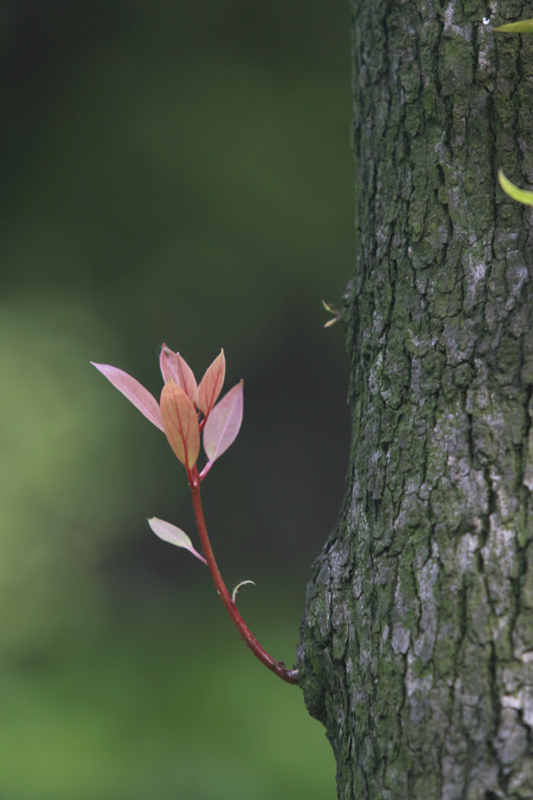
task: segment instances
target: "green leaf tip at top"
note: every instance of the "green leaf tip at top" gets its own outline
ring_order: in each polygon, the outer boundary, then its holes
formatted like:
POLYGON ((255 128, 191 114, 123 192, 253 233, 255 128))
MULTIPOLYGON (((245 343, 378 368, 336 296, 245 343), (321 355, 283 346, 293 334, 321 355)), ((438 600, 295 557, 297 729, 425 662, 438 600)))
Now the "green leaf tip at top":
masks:
POLYGON ((498 27, 492 29, 497 32, 512 33, 533 33, 533 19, 529 19, 511 23, 507 23, 498 27))
POLYGON ((526 205, 533 206, 533 192, 520 189, 511 182, 504 174, 502 168, 498 172, 498 180, 503 191, 514 200, 526 205))

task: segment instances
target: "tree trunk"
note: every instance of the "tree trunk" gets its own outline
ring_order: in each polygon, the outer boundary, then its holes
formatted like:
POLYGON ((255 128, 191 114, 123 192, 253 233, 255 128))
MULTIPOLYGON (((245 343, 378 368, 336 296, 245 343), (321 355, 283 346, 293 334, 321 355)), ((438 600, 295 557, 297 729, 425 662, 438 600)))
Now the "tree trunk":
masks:
POLYGON ((352 363, 350 401, 353 412, 353 441, 346 499, 337 527, 317 562, 309 588, 300 649, 301 682, 310 713, 323 722, 337 758, 338 797, 379 800, 533 798, 533 331, 533 288, 528 271, 531 257, 531 210, 510 200, 496 184, 498 166, 519 186, 533 185, 533 36, 494 33, 489 25, 530 16, 522 1, 505 0, 495 17, 486 4, 462 2, 358 0, 353 7, 355 120, 354 143, 358 189, 358 257, 355 277, 346 293, 344 314, 352 363))

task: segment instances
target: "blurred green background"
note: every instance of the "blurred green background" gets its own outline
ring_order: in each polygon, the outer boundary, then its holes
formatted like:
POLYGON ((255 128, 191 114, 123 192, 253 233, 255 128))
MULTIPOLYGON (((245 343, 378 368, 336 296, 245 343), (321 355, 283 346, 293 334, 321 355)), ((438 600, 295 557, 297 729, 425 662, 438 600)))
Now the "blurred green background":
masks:
POLYGON ((180 525, 197 543, 184 472, 162 435, 91 367, 88 359, 123 367, 159 396, 158 350, 162 342, 181 352, 199 376, 224 346, 228 363, 226 389, 245 378, 245 420, 237 442, 216 464, 204 486, 205 510, 215 552, 228 585, 253 579, 239 594, 240 610, 261 642, 274 655, 292 666, 311 565, 333 526, 342 500, 350 434, 346 394, 348 367, 341 328, 325 329, 321 298, 338 303, 353 265, 353 182, 349 138, 351 107, 347 3, 312 0, 149 0, 2 0, 0 7, 0 375, 0 800, 250 800, 334 798, 334 760, 321 726, 307 715, 300 691, 275 679, 248 654, 231 626, 201 563, 153 537, 145 521, 152 514, 180 525))

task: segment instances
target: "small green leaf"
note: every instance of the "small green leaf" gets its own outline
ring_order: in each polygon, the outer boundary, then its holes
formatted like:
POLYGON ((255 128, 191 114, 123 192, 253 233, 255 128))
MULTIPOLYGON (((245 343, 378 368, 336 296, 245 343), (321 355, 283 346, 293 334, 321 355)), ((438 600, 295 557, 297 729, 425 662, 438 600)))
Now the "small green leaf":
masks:
POLYGON ((498 172, 498 180, 503 191, 513 199, 523 204, 533 206, 533 192, 520 189, 507 179, 501 168, 498 172))
POLYGON ((492 29, 497 32, 514 33, 533 33, 533 19, 529 19, 512 23, 508 23, 492 29))

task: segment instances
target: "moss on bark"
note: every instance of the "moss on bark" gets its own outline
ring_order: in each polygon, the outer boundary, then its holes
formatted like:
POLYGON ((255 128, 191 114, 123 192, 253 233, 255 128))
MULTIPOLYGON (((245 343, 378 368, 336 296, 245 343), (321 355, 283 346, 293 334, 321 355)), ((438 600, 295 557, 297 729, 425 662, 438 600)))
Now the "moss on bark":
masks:
POLYGON ((358 191, 358 262, 344 301, 352 375, 349 397, 353 412, 353 441, 347 493, 337 528, 317 562, 309 588, 300 649, 302 684, 309 711, 323 722, 337 758, 338 797, 377 800, 533 798, 533 332, 533 305, 531 211, 509 200, 496 185, 498 166, 518 185, 533 185, 533 36, 494 34, 490 25, 531 15, 523 3, 506 0, 493 16, 488 3, 454 0, 442 6, 433 0, 359 0, 353 5, 354 145, 358 191))

